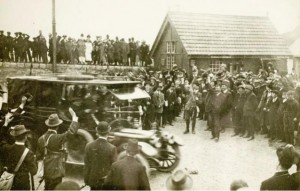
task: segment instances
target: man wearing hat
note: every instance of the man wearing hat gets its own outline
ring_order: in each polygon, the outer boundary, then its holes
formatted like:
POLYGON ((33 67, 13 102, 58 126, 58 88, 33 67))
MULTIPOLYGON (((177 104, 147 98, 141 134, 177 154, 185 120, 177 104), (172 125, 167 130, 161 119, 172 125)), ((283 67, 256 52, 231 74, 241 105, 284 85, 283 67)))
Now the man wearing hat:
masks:
POLYGON ((4 61, 5 46, 5 42, 6 36, 4 35, 4 31, 2 30, 0 30, 0 61, 4 61))
POLYGON ((283 97, 283 116, 284 134, 286 143, 288 143, 294 145, 294 125, 297 121, 299 104, 294 98, 294 91, 290 90, 286 92, 284 92, 283 97))
POLYGON ((154 109, 155 121, 157 122, 158 126, 159 127, 163 127, 162 120, 163 108, 165 100, 165 97, 163 91, 162 93, 163 85, 164 84, 160 83, 159 84, 155 92, 154 92, 152 97, 153 101, 154 109))
POLYGON ((223 113, 221 113, 221 132, 225 132, 225 128, 231 127, 232 126, 231 117, 233 101, 233 97, 232 93, 230 89, 230 82, 227 80, 223 80, 221 83, 221 90, 223 94, 225 97, 225 101, 223 107, 223 113))
POLYGON ((298 186, 297 183, 293 177, 289 174, 288 170, 290 169, 293 164, 295 155, 294 147, 293 146, 288 144, 286 146, 278 148, 276 151, 277 156, 279 161, 279 165, 277 167, 276 171, 277 171, 272 177, 268 179, 263 181, 261 185, 260 190, 297 190, 298 186))
POLYGON ((166 182, 166 186, 168 190, 188 190, 192 189, 193 184, 193 180, 192 179, 185 171, 181 170, 177 170, 170 176, 169 176, 166 182))
POLYGON ((269 104, 269 103, 271 96, 271 91, 273 88, 273 87, 272 83, 268 83, 266 87, 265 85, 265 89, 262 94, 260 101, 258 105, 257 110, 259 112, 260 122, 261 133, 263 134, 267 134, 266 138, 267 136, 268 138, 269 134, 267 127, 269 125, 268 122, 268 113, 265 108, 266 108, 267 104, 269 104))
POLYGON ((90 186, 91 190, 101 190, 106 177, 111 167, 112 163, 117 160, 117 151, 116 147, 107 141, 107 137, 110 131, 110 127, 108 123, 104 121, 98 123, 96 128, 98 139, 94 140, 94 141, 87 144, 85 150, 85 154, 84 161, 85 165, 84 172, 84 180, 86 184, 90 186))
POLYGON ((38 139, 38 142, 36 155, 38 163, 38 177, 45 179, 45 190, 53 190, 57 184, 61 183, 63 178, 65 174, 64 164, 65 158, 65 154, 63 151, 63 145, 68 139, 71 135, 77 133, 79 126, 78 122, 78 118, 76 114, 72 108, 69 108, 69 111, 72 117, 72 122, 68 130, 62 134, 56 134, 59 127, 63 122, 58 116, 57 114, 51 114, 45 123, 49 128, 47 132, 38 139))
POLYGON ((5 53, 4 57, 5 61, 11 62, 12 60, 13 62, 13 37, 12 37, 10 32, 7 32, 7 35, 5 41, 5 53))
MULTIPOLYGON (((27 154, 20 167, 16 173, 14 179, 11 190, 34 190, 33 184, 33 180, 32 176, 36 174, 37 168, 35 158, 33 152, 29 150, 25 147, 25 143, 28 131, 24 125, 17 125, 12 127, 9 134, 15 139, 15 143, 11 145, 1 139, 0 148, 0 152, 2 156, 6 156, 1 159, 4 165, 9 173, 13 173, 21 157, 26 149, 27 154)), ((7 117, 6 121, 7 123, 8 118, 7 117)), ((1 134, 6 132, 1 132, 1 134)))
POLYGON ((246 97, 243 85, 239 85, 237 89, 237 92, 234 97, 233 106, 233 117, 232 117, 234 128, 234 135, 231 136, 238 136, 236 135, 244 136, 245 132, 245 127, 243 123, 243 107, 247 97, 246 97))
POLYGON ((257 98, 255 94, 253 92, 253 86, 248 84, 246 85, 245 86, 245 93, 247 97, 243 107, 243 116, 245 128, 247 129, 247 136, 244 138, 251 138, 247 141, 250 141, 254 139, 254 126, 255 116, 257 105, 257 98))
POLYGON ((105 189, 112 190, 151 190, 150 187, 149 181, 147 176, 145 168, 135 157, 139 152, 139 148, 138 141, 135 139, 129 139, 127 144, 126 146, 126 150, 127 156, 124 158, 114 163, 113 164, 105 182, 105 189))
POLYGON ((271 141, 277 138, 279 134, 279 126, 277 126, 281 123, 278 121, 278 117, 279 118, 277 113, 280 103, 279 91, 275 90, 272 90, 271 96, 272 94, 271 100, 269 106, 268 114, 269 114, 268 118, 269 118, 270 129, 269 131, 270 135, 270 139, 271 141))

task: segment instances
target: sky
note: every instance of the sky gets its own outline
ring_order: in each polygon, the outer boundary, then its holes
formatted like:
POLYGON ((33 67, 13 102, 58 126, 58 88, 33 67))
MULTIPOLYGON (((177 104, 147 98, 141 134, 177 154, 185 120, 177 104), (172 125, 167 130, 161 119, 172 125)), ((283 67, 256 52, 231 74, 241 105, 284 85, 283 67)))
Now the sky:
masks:
MULTIPOLYGON (((141 41, 145 40, 148 44, 152 45, 166 15, 168 11, 180 11, 198 13, 205 13, 231 15, 239 15, 268 16, 280 34, 293 30, 300 22, 300 0, 56 0, 56 30, 59 35, 67 35, 76 38, 78 38, 82 32, 85 36, 90 34, 94 40, 99 34, 103 39, 108 33, 111 39, 117 37, 127 39, 132 36, 137 40, 141 41)), ((28 34, 32 37, 38 35, 38 31, 42 30, 45 36, 52 32, 52 0, 0 0, 0 30, 15 32, 24 32, 28 34)))

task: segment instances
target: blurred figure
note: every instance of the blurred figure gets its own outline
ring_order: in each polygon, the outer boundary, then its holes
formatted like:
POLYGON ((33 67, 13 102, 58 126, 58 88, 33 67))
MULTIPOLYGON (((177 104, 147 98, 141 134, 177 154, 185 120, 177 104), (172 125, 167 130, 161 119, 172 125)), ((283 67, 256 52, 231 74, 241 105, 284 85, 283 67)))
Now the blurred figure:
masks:
POLYGON ((145 167, 137 160, 135 156, 139 153, 139 148, 138 141, 134 139, 129 139, 127 144, 126 146, 126 150, 127 156, 124 158, 114 163, 113 164, 109 173, 106 179, 104 189, 111 190, 151 190, 150 187, 149 181, 146 172, 145 167))

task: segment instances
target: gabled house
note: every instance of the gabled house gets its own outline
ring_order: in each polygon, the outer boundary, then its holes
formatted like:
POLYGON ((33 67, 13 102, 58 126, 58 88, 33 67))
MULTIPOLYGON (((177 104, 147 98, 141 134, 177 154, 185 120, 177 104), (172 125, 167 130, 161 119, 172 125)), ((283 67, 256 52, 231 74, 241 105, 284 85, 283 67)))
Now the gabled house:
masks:
POLYGON ((190 64, 193 63, 200 69, 206 69, 210 68, 214 71, 218 71, 221 64, 225 63, 232 72, 241 70, 246 71, 250 70, 255 72, 260 68, 264 68, 271 64, 280 71, 286 72, 287 68, 287 59, 292 56, 284 39, 277 31, 271 22, 268 17, 254 16, 236 16, 192 13, 176 12, 169 12, 165 18, 154 42, 151 50, 150 55, 154 60, 154 66, 161 69, 171 68, 174 64, 190 72, 190 64))
POLYGON ((293 56, 292 65, 292 67, 296 70, 294 71, 299 77, 300 75, 300 23, 295 29, 287 33, 283 34, 283 35, 285 38, 289 48, 293 56))

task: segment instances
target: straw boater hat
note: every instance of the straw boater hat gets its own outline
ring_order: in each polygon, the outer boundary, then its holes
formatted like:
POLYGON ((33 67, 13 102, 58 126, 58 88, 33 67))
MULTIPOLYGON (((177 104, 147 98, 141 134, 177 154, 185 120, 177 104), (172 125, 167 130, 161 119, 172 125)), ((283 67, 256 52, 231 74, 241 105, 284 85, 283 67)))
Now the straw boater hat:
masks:
POLYGON ((60 125, 62 122, 63 124, 63 120, 59 119, 58 115, 56 114, 51 114, 47 120, 45 122, 46 125, 50 127, 54 127, 60 125))
POLYGON ((17 125, 11 128, 12 130, 10 131, 10 135, 15 137, 16 136, 22 135, 23 134, 28 132, 30 131, 26 129, 24 125, 17 125))
POLYGON ((169 177, 168 178, 166 182, 166 186, 168 190, 187 190, 191 189, 193 185, 193 181, 191 177, 188 175, 187 175, 185 171, 181 170, 177 170, 169 177))

